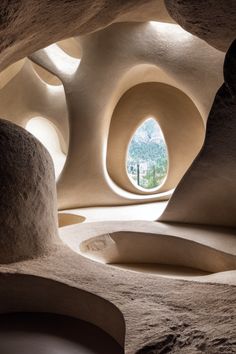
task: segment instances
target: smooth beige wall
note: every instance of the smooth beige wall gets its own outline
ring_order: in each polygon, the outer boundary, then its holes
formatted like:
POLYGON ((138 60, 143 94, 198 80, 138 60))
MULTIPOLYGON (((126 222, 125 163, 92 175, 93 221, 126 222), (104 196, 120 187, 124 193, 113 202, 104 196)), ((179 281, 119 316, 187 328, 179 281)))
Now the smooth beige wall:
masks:
MULTIPOLYGON (((27 60, 22 68, 0 92, 0 112, 3 117, 24 126, 31 117, 39 116, 51 120, 63 137, 64 143, 63 153, 68 149, 67 159, 57 185, 58 193, 58 205, 59 209, 103 205, 118 205, 142 203, 168 199, 171 194, 171 190, 176 184, 201 145, 204 125, 216 90, 222 82, 222 65, 224 54, 183 30, 178 25, 154 22, 144 23, 118 23, 92 34, 73 39, 73 51, 78 41, 78 53, 72 58, 60 48, 54 45, 33 54, 29 57, 49 73, 46 81, 55 83, 54 76, 58 77, 63 85, 54 86, 45 82, 46 77, 27 60), (109 135, 110 126, 112 135, 113 118, 119 110, 119 102, 129 89, 144 82, 161 83, 171 86, 159 100, 158 111, 162 118, 162 127, 169 146, 170 165, 169 176, 163 189, 152 194, 143 194, 130 185, 124 170, 124 162, 119 176, 108 172, 107 155, 109 160, 111 139, 109 135), (164 122, 164 116, 172 122, 171 111, 184 119, 184 125, 197 132, 198 138, 183 137, 188 151, 181 160, 180 155, 185 147, 179 145, 182 138, 177 140, 179 158, 173 157, 174 149, 170 147, 174 136, 171 126, 164 122), (191 141, 191 147, 187 144, 191 141)), ((120 139, 124 141, 123 152, 125 152, 128 139, 125 128, 120 128, 118 135, 120 139)), ((139 119, 150 112, 140 106, 136 113, 139 119)), ((129 134, 137 127, 138 121, 132 127, 130 121, 129 134)), ((133 105, 132 100, 126 102, 127 111, 133 105)), ((153 102, 155 94, 150 92, 153 102)), ((146 91, 147 101, 151 99, 146 91)), ((184 130, 178 130, 178 139, 180 134, 184 130)), ((144 101, 144 95, 140 101, 144 101)))
POLYGON ((155 83, 151 82, 137 85, 126 92, 122 97, 116 107, 113 114, 110 127, 108 144, 107 163, 108 172, 113 180, 124 189, 134 193, 145 194, 153 194, 153 191, 143 190, 136 188, 130 180, 126 171, 126 161, 128 145, 133 135, 140 124, 147 118, 152 117, 156 119, 162 130, 168 150, 168 172, 167 177, 157 192, 167 191, 175 187, 201 148, 204 138, 205 132, 203 120, 199 112, 192 101, 181 91, 172 86, 162 83, 155 83))

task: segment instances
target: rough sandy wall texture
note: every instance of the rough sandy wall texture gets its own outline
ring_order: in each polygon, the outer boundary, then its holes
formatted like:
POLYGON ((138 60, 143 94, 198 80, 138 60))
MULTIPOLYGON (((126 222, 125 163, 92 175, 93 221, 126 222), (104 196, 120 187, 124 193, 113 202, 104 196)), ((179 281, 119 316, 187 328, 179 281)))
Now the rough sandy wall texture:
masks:
POLYGON ((139 9, 142 14, 146 8, 149 14, 149 6, 153 7, 153 3, 157 3, 157 10, 159 5, 163 8, 163 0, 121 0, 117 1, 109 0, 39 0, 1 0, 0 5, 0 52, 1 56, 0 63, 0 70, 15 61, 35 51, 59 40, 70 37, 77 34, 83 34, 92 32, 109 24, 120 18, 118 17, 128 14, 132 15, 134 9, 136 14, 139 9))
POLYGON ((210 284, 164 278, 145 273, 125 271, 92 261, 77 254, 64 246, 40 260, 31 260, 5 266, 0 266, 0 312, 10 312, 19 311, 36 312, 40 311, 67 315, 79 318, 92 323, 105 330, 123 345, 125 339, 125 354, 202 354, 236 354, 236 328, 235 324, 236 312, 235 304, 236 300, 236 294, 235 287, 219 284, 210 284), (123 314, 125 322, 121 319, 123 314))
POLYGON ((235 188, 236 174, 236 67, 236 39, 228 51, 226 55, 224 67, 224 74, 225 82, 221 87, 217 93, 208 119, 205 142, 201 151, 179 184, 160 220, 165 221, 180 222, 229 226, 236 227, 236 192, 235 188))
POLYGON ((8 263, 22 259, 36 257, 45 253, 52 247, 57 238, 57 233, 56 194, 53 164, 50 156, 44 147, 30 134, 20 127, 7 121, 0 120, 0 194, 1 198, 0 209, 0 263, 8 263))
MULTIPOLYGON (((166 10, 163 0, 75 0, 1 0, 0 5, 0 70, 35 51, 59 40, 80 34, 90 33, 118 21, 153 20, 170 22, 172 21, 166 10)), ((193 1, 183 0, 166 0, 166 5, 171 16, 179 23, 190 32, 204 39, 219 49, 226 50, 233 38, 236 31, 235 25, 236 2, 232 0, 197 0, 193 1)))
POLYGON ((236 36, 236 1, 232 0, 195 0, 191 1, 187 0, 165 0, 166 7, 173 19, 189 32, 207 41, 211 45, 220 50, 226 51, 236 36))

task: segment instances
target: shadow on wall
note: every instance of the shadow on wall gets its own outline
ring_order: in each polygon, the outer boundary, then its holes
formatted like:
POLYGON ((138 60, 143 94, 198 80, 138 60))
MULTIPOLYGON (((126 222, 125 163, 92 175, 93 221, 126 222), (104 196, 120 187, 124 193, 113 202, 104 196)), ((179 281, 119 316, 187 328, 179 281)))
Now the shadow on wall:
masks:
POLYGON ((69 213, 59 212, 58 215, 58 221, 59 227, 62 227, 75 224, 81 223, 85 221, 87 219, 83 216, 69 213))
POLYGON ((63 139, 58 129, 48 120, 44 118, 40 117, 35 117, 28 121, 26 126, 26 130, 36 137, 46 148, 52 158, 54 166, 56 180, 58 179, 60 174, 62 171, 65 164, 66 159, 66 155, 63 151, 63 146, 62 139, 63 139))
POLYGON ((44 313, 12 313, 0 315, 0 352, 6 354, 16 354, 20 353, 29 354, 33 353, 38 354, 52 353, 69 354, 79 353, 82 354, 122 354, 123 350, 113 338, 97 327, 81 320, 59 315, 44 313))
MULTIPOLYGON (((39 312, 64 315, 73 317, 91 323, 104 331, 114 338, 119 345, 116 346, 118 353, 124 353, 120 346, 124 347, 125 331, 125 324, 123 316, 117 307, 108 301, 94 294, 51 280, 39 277, 21 274, 11 274, 0 274, 0 287, 2 290, 0 293, 0 313, 25 312, 39 312)), ((109 342, 115 344, 110 338, 109 342)), ((99 351, 98 354, 106 354, 99 351)), ((1 335, 1 325, 0 327, 0 337, 1 335)), ((1 342, 0 345, 1 350, 1 342)))
POLYGON ((159 220, 167 222, 178 222, 198 224, 203 224, 236 227, 236 187, 235 183, 236 179, 236 75, 236 39, 226 54, 224 66, 224 83, 216 94, 215 99, 208 118, 205 141, 202 149, 197 157, 186 173, 177 187, 166 209, 159 220))

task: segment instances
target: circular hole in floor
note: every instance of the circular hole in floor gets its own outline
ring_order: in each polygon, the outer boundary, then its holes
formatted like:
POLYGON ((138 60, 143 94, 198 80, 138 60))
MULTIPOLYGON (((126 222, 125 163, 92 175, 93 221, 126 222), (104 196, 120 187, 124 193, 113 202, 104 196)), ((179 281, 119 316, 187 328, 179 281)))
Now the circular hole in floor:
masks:
POLYGON ((9 314, 4 314, 0 315, 0 353, 5 354, 83 354, 124 354, 123 350, 115 340, 101 329, 87 322, 69 317, 59 315, 40 313, 13 313, 9 314))

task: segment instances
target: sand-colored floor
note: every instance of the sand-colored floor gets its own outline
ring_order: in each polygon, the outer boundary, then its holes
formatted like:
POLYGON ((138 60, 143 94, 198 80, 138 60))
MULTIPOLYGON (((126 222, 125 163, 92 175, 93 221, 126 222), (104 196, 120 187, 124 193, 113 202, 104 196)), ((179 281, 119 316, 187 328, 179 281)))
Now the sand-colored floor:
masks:
MULTIPOLYGON (((68 225, 73 223, 77 219, 71 220, 68 214, 73 215, 81 216, 82 218, 80 221, 78 218, 78 223, 81 222, 107 221, 122 220, 146 220, 153 221, 158 219, 163 212, 167 204, 166 200, 165 202, 158 202, 142 204, 134 205, 122 206, 100 207, 81 208, 62 211, 59 212, 59 217, 62 214, 66 214, 68 217, 68 225)), ((66 220, 66 216, 64 216, 64 220, 66 220)))

